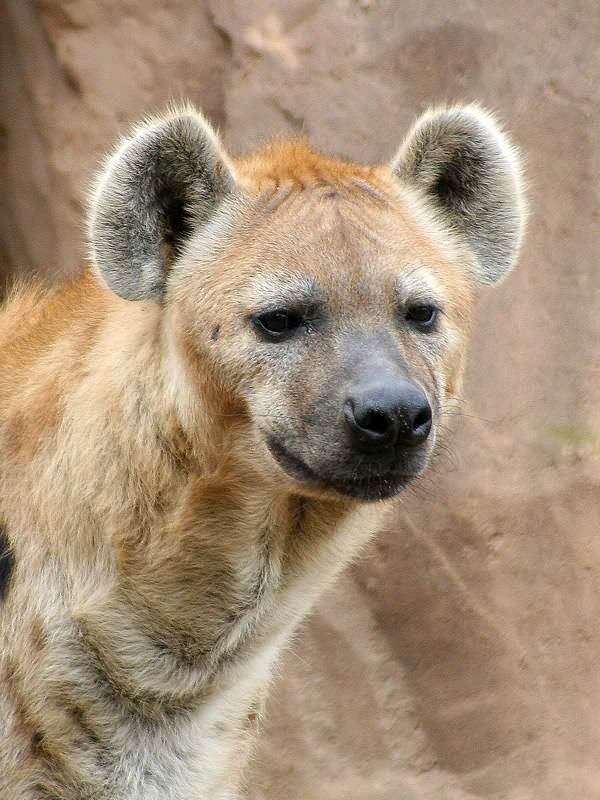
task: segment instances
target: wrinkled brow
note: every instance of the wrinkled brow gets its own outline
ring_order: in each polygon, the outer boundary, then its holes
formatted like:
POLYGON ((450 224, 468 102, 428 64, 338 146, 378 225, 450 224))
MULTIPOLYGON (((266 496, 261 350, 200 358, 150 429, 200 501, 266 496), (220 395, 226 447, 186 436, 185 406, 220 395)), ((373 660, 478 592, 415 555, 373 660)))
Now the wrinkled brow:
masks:
POLYGON ((400 302, 405 302, 409 300, 413 302, 417 301, 431 303, 441 305, 443 297, 437 282, 428 270, 420 265, 408 268, 395 278, 395 293, 400 302))
POLYGON ((324 292, 313 277, 285 274, 276 278, 261 276, 254 282, 248 295, 249 302, 254 306, 263 310, 292 307, 299 308, 314 308, 324 305, 324 292))

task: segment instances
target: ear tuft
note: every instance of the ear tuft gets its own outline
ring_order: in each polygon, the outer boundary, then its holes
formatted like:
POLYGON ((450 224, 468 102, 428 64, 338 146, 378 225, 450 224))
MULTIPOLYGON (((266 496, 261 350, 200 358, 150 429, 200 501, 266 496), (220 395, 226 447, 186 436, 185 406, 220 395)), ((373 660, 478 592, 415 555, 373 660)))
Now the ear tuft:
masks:
POLYGON ((392 163, 393 173, 404 182, 418 188, 446 224, 468 243, 477 260, 475 279, 479 284, 495 283, 512 267, 517 257, 525 221, 525 207, 522 188, 521 169, 518 155, 490 114, 474 105, 429 111, 417 121, 392 163))
POLYGON ((160 300, 163 295, 166 277, 172 262, 196 227, 208 221, 225 197, 233 191, 235 183, 232 168, 216 134, 205 119, 190 107, 180 112, 173 112, 160 119, 151 121, 135 129, 108 160, 93 192, 89 226, 93 258, 107 285, 121 297, 131 300, 160 300))

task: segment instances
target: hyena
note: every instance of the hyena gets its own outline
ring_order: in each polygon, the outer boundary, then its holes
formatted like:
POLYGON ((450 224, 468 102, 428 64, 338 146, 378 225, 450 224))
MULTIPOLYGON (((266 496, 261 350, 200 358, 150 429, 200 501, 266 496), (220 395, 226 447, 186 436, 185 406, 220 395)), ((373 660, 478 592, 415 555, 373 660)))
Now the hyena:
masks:
POLYGON ((238 797, 273 664, 296 627, 335 576, 373 535, 394 498, 425 470, 459 398, 476 288, 500 280, 517 258, 524 216, 518 155, 489 114, 475 106, 434 109, 418 120, 390 164, 367 166, 321 155, 302 140, 276 141, 247 156, 231 158, 206 120, 189 106, 137 126, 107 161, 92 192, 89 220, 91 263, 79 276, 59 287, 28 286, 13 291, 0 312, 0 520, 2 527, 0 623, 0 798, 6 800, 231 800, 238 797))

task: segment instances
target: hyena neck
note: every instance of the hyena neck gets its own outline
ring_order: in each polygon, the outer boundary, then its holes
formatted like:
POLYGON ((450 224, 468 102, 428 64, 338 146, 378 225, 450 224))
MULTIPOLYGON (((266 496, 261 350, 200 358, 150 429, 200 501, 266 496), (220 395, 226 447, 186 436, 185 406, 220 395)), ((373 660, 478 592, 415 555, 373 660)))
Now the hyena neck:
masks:
MULTIPOLYGON (((219 487, 201 478, 191 477, 179 494, 177 506, 158 527, 155 523, 152 541, 142 542, 132 534, 118 546, 118 574, 111 590, 101 598, 92 597, 78 609, 78 624, 83 640, 87 642, 95 667, 110 685, 142 710, 197 709, 210 697, 243 679, 251 682, 255 693, 268 682, 272 663, 298 623, 308 613, 320 594, 351 556, 348 540, 349 519, 358 513, 340 503, 304 499, 285 494, 260 493, 255 487, 219 487), (314 559, 315 549, 320 551, 321 559, 314 559), (218 513, 213 504, 219 495, 218 513), (310 560, 305 554, 311 548, 310 560)), ((355 536, 354 552, 368 534, 370 525, 355 536)))

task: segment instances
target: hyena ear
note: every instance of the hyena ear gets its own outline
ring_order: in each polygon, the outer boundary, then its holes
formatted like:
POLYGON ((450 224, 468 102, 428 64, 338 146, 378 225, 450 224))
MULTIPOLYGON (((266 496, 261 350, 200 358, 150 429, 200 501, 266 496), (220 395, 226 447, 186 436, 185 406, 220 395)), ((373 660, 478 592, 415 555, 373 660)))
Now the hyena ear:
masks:
POLYGON ((394 174, 405 182, 417 186, 442 217, 444 224, 449 224, 469 245, 476 258, 475 279, 478 284, 490 284, 496 282, 511 268, 517 257, 525 219, 525 209, 521 183, 521 171, 517 153, 488 113, 474 106, 426 112, 416 123, 391 164, 394 174))
POLYGON ((109 159, 93 193, 89 226, 93 258, 106 283, 117 295, 130 300, 160 300, 163 296, 166 278, 172 262, 196 227, 208 221, 223 199, 233 191, 235 184, 233 170, 215 132, 200 114, 189 108, 181 113, 139 126, 109 159))

